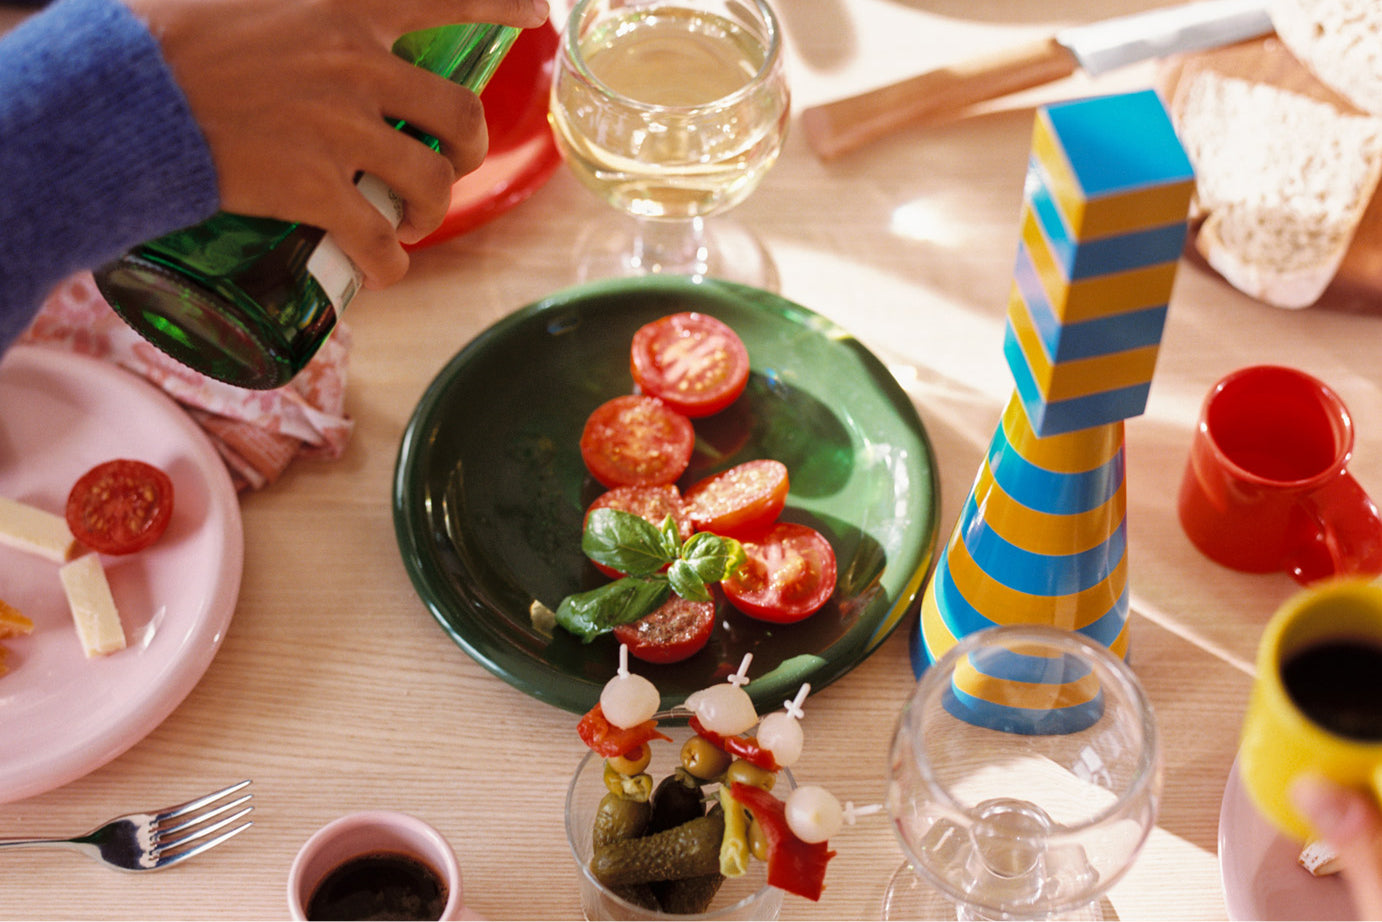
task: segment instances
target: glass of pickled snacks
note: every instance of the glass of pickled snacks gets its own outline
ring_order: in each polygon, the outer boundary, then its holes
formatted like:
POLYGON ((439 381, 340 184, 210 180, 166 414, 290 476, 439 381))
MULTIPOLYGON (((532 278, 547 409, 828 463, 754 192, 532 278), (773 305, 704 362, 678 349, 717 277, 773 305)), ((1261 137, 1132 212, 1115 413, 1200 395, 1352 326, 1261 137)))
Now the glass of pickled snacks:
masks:
MULTIPOLYGON (((654 739, 649 745, 651 759, 643 770, 622 776, 599 754, 587 751, 574 772, 565 804, 565 823, 568 840, 577 866, 583 916, 589 920, 670 919, 776 919, 780 913, 785 891, 767 883, 764 862, 750 858, 742 875, 717 880, 724 823, 716 820, 719 782, 700 782, 684 768, 682 752, 688 741, 699 736, 686 725, 670 726, 671 721, 686 721, 686 712, 659 712, 659 730, 671 739, 654 739), (633 822, 644 834, 628 838, 620 850, 604 852, 605 862, 595 860, 597 842, 603 844, 626 833, 633 822), (647 793, 647 809, 634 805, 647 793), (691 813, 702 817, 688 826, 691 813), (641 821, 625 813, 646 814, 641 821), (658 832, 665 825, 679 832, 658 832)), ((771 791, 781 799, 797 786, 789 769, 778 770, 771 791)))
POLYGON ((599 701, 580 719, 576 731, 590 751, 578 765, 567 796, 566 829, 580 874, 583 912, 587 919, 676 918, 719 919, 774 919, 780 913, 784 892, 819 901, 824 890, 827 865, 835 854, 828 841, 856 812, 819 786, 797 786, 789 769, 800 758, 804 737, 799 724, 810 685, 803 683, 794 701, 783 701, 783 710, 760 717, 744 686, 753 655, 746 654, 738 671, 722 683, 694 692, 674 711, 659 712, 660 695, 649 679, 628 670, 629 649, 621 644, 619 672, 604 685, 599 701), (659 725, 684 720, 686 724, 666 733, 659 725))

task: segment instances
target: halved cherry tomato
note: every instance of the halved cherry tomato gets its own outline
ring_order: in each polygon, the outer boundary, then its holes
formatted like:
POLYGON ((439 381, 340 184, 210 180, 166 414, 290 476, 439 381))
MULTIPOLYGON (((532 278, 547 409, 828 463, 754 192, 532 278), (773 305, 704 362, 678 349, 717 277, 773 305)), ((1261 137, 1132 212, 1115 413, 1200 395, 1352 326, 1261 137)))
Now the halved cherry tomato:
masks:
MULTIPOLYGON (((611 508, 637 515, 659 528, 667 517, 671 516, 682 540, 686 542, 695 532, 695 528, 685 506, 679 489, 673 484, 633 485, 617 487, 602 494, 593 501, 587 510, 583 522, 583 529, 592 512, 601 508, 611 508)), ((617 579, 625 574, 592 560, 595 567, 606 575, 617 579)))
POLYGON ((740 337, 728 326, 716 318, 696 312, 684 312, 660 318, 643 326, 634 334, 631 347, 631 373, 642 393, 658 397, 688 417, 697 418, 714 414, 731 404, 745 390, 750 370, 748 353, 740 337))
POLYGON ((697 530, 738 538, 756 533, 774 522, 783 509, 789 489, 788 469, 781 462, 770 459, 759 459, 746 462, 705 478, 687 490, 684 499, 690 517, 697 530))
POLYGON ((689 658, 706 646, 715 623, 715 603, 690 601, 674 594, 661 607, 635 621, 617 626, 612 631, 618 643, 628 645, 629 654, 646 662, 662 664, 676 662, 689 658))
POLYGON ((595 409, 586 421, 580 441, 581 455, 592 475, 606 487, 640 484, 666 484, 675 482, 688 466, 696 437, 690 420, 657 398, 645 395, 625 395, 609 400, 595 409))
POLYGON ((742 612, 757 619, 778 623, 798 622, 818 610, 834 592, 836 580, 836 556, 827 539, 813 528, 795 523, 779 522, 758 538, 742 541, 747 560, 735 574, 721 583, 729 601, 742 612))
POLYGON ((151 464, 131 459, 115 459, 95 466, 80 477, 71 489, 66 503, 65 516, 70 530, 81 543, 98 552, 113 555, 131 554, 151 545, 163 534, 169 524, 173 509, 173 484, 167 474, 151 464))

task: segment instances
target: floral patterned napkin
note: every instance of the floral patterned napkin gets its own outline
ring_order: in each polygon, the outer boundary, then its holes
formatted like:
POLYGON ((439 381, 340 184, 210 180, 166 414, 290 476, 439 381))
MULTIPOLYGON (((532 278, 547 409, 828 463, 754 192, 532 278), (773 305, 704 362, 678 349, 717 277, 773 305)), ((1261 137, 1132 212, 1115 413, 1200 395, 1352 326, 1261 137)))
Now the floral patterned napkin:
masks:
POLYGON ((55 288, 20 342, 50 345, 111 361, 145 378, 171 396, 202 426, 226 463, 237 489, 258 489, 272 484, 296 456, 339 459, 347 444, 354 424, 343 412, 350 333, 344 323, 338 323, 335 331, 305 369, 286 386, 266 391, 242 389, 208 378, 182 365, 148 343, 118 317, 101 296, 89 272, 76 273, 55 288))

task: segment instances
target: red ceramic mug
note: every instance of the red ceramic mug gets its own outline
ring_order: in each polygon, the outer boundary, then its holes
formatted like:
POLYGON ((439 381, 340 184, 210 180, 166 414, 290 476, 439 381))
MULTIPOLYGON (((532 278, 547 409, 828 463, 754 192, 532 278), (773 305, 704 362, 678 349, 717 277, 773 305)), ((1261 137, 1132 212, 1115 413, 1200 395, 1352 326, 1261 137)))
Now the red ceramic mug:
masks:
POLYGON ((1354 442, 1352 418, 1338 395, 1320 380, 1292 368, 1265 365, 1239 369, 1216 383, 1204 402, 1179 492, 1178 513, 1185 532, 1198 549, 1223 566, 1246 572, 1288 572, 1304 585, 1337 574, 1375 575, 1382 572, 1382 519, 1375 504, 1347 470, 1354 442))

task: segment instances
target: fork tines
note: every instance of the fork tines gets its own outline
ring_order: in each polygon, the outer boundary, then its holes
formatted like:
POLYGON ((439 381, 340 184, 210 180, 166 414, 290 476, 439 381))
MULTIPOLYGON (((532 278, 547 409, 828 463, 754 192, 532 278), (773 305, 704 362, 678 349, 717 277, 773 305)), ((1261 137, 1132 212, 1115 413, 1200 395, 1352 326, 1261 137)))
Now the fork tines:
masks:
POLYGON ((234 826, 254 809, 248 803, 253 795, 248 792, 234 796, 250 785, 252 780, 247 779, 210 794, 157 812, 152 818, 152 851, 156 867, 164 867, 201 853, 242 832, 253 824, 249 819, 234 826))

